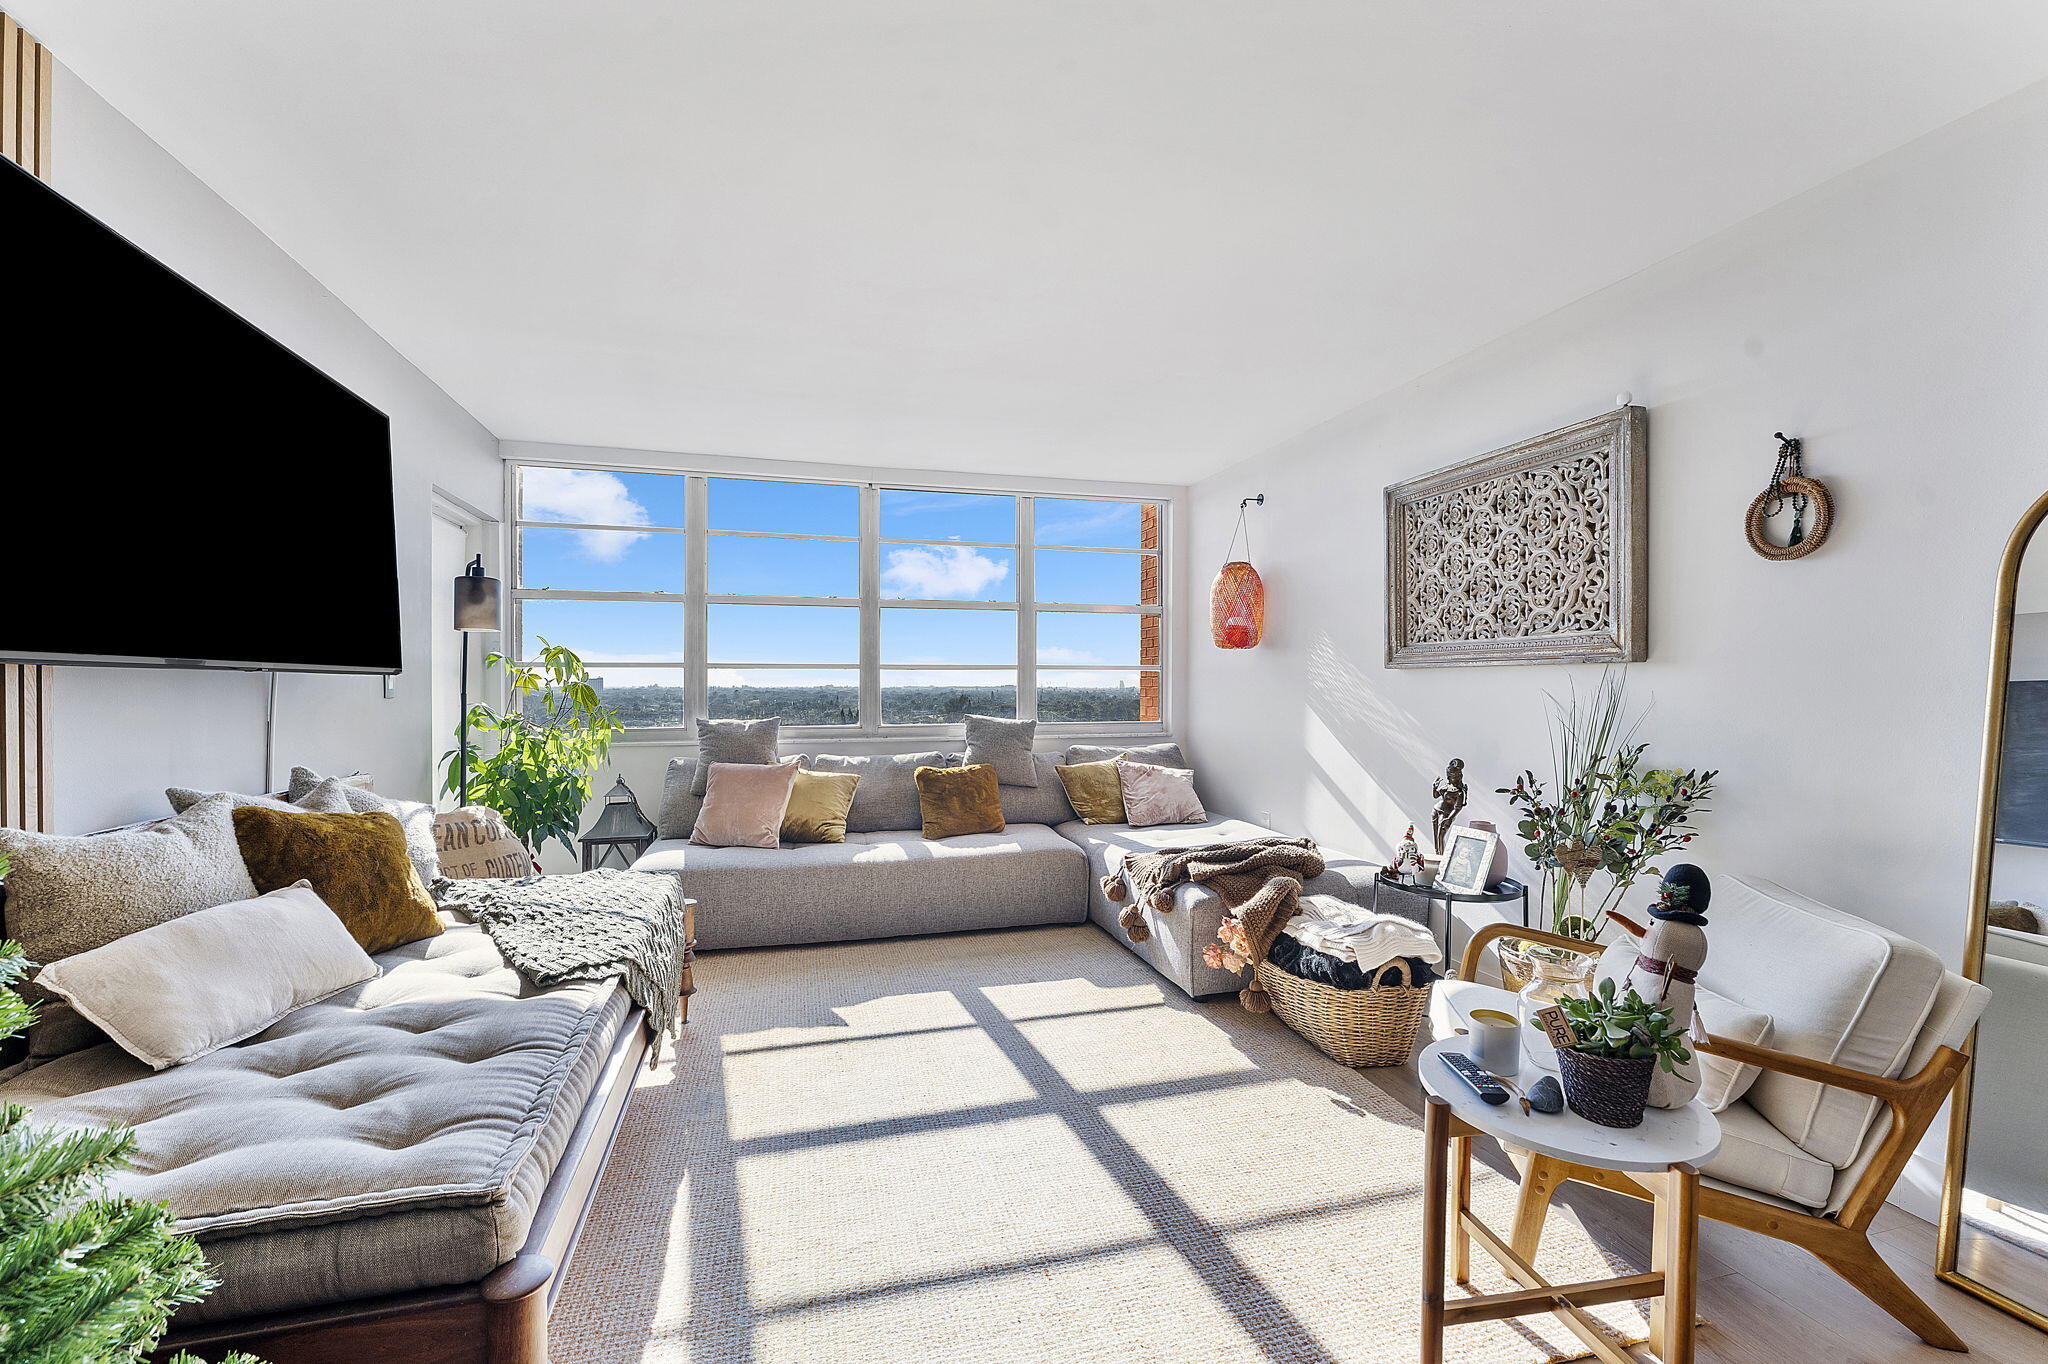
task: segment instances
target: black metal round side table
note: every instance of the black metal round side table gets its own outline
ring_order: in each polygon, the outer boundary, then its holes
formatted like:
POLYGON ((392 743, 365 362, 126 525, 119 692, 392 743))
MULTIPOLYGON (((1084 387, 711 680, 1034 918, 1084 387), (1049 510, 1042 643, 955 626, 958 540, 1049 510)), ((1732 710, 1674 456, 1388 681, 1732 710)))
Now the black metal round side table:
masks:
MULTIPOLYGON (((1382 888, 1433 902, 1445 903, 1445 928, 1440 945, 1449 958, 1450 905, 1454 903, 1500 904, 1520 902, 1520 927, 1531 928, 1528 892, 1527 886, 1511 878, 1504 879, 1496 890, 1476 893, 1453 892, 1434 885, 1426 886, 1408 883, 1380 873, 1375 876, 1371 907, 1376 913, 1382 888)), ((1434 919, 1433 909, 1426 909, 1424 923, 1428 926, 1434 919)))

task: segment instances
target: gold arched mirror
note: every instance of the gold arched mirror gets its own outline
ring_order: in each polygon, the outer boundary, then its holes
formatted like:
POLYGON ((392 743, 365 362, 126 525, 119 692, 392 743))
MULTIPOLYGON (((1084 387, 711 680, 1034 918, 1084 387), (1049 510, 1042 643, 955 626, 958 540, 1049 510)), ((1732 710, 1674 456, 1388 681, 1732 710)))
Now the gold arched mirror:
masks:
POLYGON ((1971 1073, 1955 1098, 1946 1173, 1939 1269, 1942 1278, 2048 1330, 2048 534, 2035 534, 2048 514, 2048 496, 2041 497, 2022 519, 2006 547, 1997 593, 1966 973, 1993 992, 1976 1034, 1971 1073))

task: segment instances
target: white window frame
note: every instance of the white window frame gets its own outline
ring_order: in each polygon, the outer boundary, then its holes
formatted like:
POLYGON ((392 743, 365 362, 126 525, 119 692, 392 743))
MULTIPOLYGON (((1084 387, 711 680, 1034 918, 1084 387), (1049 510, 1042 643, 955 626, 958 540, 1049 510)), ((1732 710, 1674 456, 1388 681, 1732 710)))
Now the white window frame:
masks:
MULTIPOLYGON (((509 573, 509 654, 524 644, 523 603, 533 600, 627 601, 682 605, 685 622, 682 663, 610 664, 593 659, 591 667, 611 677, 634 671, 683 670, 684 712, 680 726, 635 728, 620 736, 618 743, 695 745, 695 720, 708 717, 711 667, 754 670, 854 671, 859 683, 859 722, 852 725, 785 725, 783 735, 799 739, 881 741, 958 737, 958 723, 882 724, 881 611, 888 608, 1013 611, 1017 624, 1017 718, 1037 718, 1037 615, 1043 611, 1157 616, 1160 625, 1157 664, 1056 664, 1051 672, 1158 673, 1160 719, 1153 721, 1048 721, 1037 727, 1047 737, 1167 734, 1172 690, 1173 500, 1159 495, 1100 494, 1078 489, 1038 490, 992 485, 842 478, 742 471, 523 459, 507 461, 506 488, 509 573), (682 593, 593 591, 523 587, 523 531, 527 529, 622 530, 683 535, 686 551, 685 589, 682 593), (684 527, 617 527, 522 519, 519 494, 522 471, 534 467, 683 477, 686 481, 684 527), (708 607, 720 605, 815 606, 858 611, 859 659, 853 663, 751 663, 708 659, 708 607), (709 546, 714 534, 721 537, 807 540, 858 545, 856 598, 709 593, 709 546), (712 479, 851 487, 858 491, 856 536, 709 530, 709 484, 712 479), (1015 599, 984 602, 887 598, 881 595, 881 554, 888 544, 953 544, 1013 550, 1015 557, 1015 599), (938 541, 880 536, 880 504, 883 491, 983 494, 1015 498, 1017 511, 1016 543, 938 541), (1082 604, 1035 601, 1035 555, 1038 550, 1158 556, 1158 605, 1082 604), (1034 513, 1037 500, 1113 502, 1158 507, 1157 550, 1032 544, 1034 513)), ((897 664, 890 671, 1010 672, 1006 664, 897 664)))

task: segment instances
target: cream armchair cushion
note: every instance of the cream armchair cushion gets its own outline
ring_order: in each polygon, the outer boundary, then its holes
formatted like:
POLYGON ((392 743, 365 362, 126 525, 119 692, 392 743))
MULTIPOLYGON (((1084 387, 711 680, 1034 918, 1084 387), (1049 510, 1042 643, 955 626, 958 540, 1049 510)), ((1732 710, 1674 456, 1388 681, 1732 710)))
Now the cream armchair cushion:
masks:
MULTIPOLYGON (((1714 946, 1700 979, 1704 986, 1772 1017, 1774 1049, 1890 1078, 1902 1074, 1941 985, 1945 970, 1933 952, 1924 946, 1765 880, 1729 877, 1716 888, 1708 932, 1714 946)), ((1745 1102, 1802 1150, 1839 1169, 1855 1161, 1880 1104, 1871 1097, 1768 1071, 1754 1081, 1745 1102)))

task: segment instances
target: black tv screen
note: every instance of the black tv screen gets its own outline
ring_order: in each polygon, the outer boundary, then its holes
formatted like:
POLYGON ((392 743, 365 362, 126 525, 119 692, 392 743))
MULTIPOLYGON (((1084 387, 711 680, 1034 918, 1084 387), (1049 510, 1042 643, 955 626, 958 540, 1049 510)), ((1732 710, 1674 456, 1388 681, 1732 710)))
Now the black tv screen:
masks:
POLYGON ((9 586, 0 609, 0 660, 35 662, 395 673, 401 665, 389 419, 31 175, 0 159, 0 256, 7 274, 8 321, 0 333, 0 391, 14 395, 0 430, 9 586))

